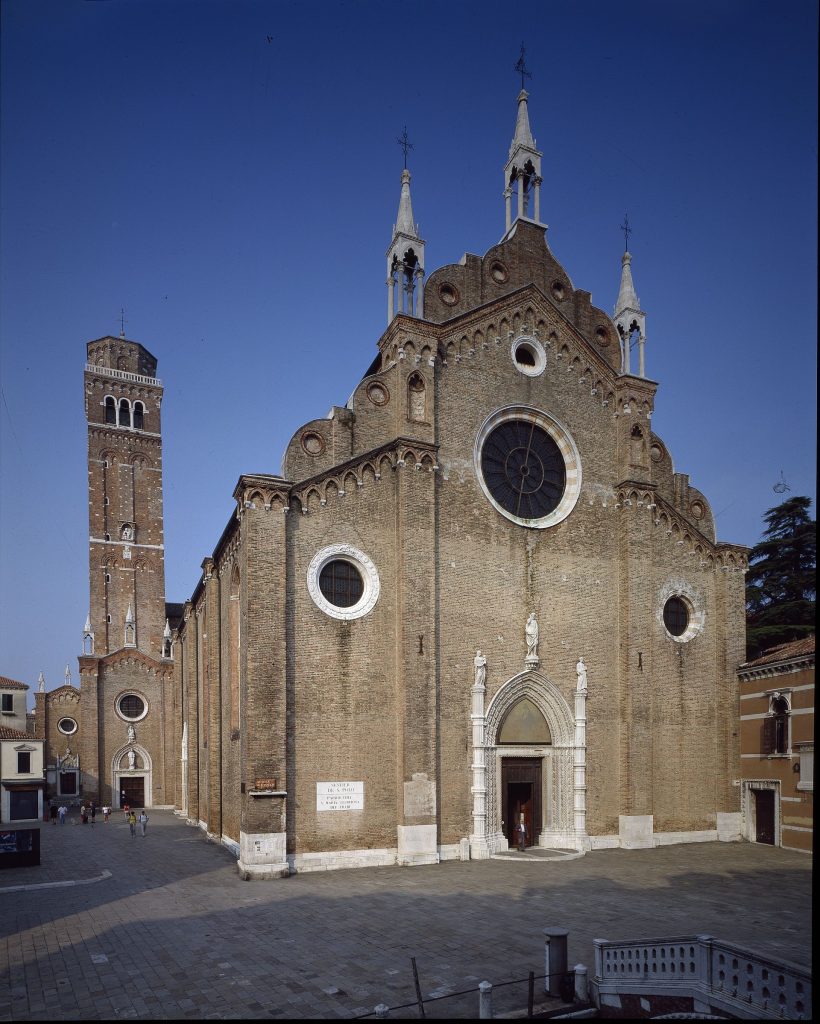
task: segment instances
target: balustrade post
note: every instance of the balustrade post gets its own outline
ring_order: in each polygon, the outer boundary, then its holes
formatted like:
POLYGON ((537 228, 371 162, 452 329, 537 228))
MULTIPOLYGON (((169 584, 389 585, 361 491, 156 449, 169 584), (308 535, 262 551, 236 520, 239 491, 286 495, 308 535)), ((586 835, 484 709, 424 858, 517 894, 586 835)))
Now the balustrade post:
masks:
POLYGON ((493 1017, 492 1006, 492 984, 488 981, 484 981, 479 984, 479 1019, 490 1019, 493 1017))
POLYGON ((583 1002, 588 1001, 589 994, 588 985, 588 970, 586 966, 582 964, 576 964, 574 968, 574 992, 576 1001, 583 1002))

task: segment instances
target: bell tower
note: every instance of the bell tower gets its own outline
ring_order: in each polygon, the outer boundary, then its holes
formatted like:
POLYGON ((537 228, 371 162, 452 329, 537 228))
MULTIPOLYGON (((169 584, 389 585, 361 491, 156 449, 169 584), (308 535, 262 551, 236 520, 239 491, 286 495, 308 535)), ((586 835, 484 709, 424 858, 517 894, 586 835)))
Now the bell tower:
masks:
POLYGON ((414 219, 410 191, 411 176, 407 166, 407 152, 414 147, 408 141, 405 127, 403 135, 398 141, 404 151, 404 169, 402 173, 400 198, 397 219, 394 225, 391 244, 387 252, 388 325, 399 312, 423 319, 424 265, 424 241, 420 236, 420 228, 414 219))
POLYGON ((88 343, 84 376, 85 408, 88 430, 90 608, 84 632, 84 645, 91 641, 94 656, 102 657, 128 646, 156 659, 163 658, 163 635, 166 618, 165 602, 161 423, 162 382, 156 378, 157 360, 141 345, 121 336, 107 336, 88 343))

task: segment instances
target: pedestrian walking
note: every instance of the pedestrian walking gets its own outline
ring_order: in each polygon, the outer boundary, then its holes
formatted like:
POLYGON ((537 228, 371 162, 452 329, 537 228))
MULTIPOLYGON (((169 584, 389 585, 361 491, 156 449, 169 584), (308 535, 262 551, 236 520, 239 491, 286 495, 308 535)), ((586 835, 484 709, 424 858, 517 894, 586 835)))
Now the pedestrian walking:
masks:
POLYGON ((93 800, 90 807, 90 816, 91 824, 93 827, 95 823, 96 811, 96 807, 93 800))
POLYGON ((130 806, 127 801, 123 803, 123 808, 126 821, 127 821, 130 813, 130 806))
POLYGON ((133 811, 129 811, 127 818, 128 824, 129 824, 130 834, 133 839, 136 835, 136 831, 137 819, 135 814, 133 811))
POLYGON ((142 837, 144 838, 146 834, 146 830, 148 821, 148 817, 144 809, 143 809, 137 819, 140 826, 141 832, 142 837))
POLYGON ((85 804, 82 804, 80 808, 81 823, 84 825, 88 823, 88 812, 85 804))
POLYGON ((58 810, 59 821, 60 825, 64 825, 68 809, 65 805, 61 805, 58 810))
POLYGON ((56 802, 52 800, 49 805, 50 816, 51 824, 56 826, 57 820, 57 814, 58 814, 56 802))
POLYGON ((102 807, 102 811, 104 823, 108 823, 110 812, 110 808, 107 804, 102 807))

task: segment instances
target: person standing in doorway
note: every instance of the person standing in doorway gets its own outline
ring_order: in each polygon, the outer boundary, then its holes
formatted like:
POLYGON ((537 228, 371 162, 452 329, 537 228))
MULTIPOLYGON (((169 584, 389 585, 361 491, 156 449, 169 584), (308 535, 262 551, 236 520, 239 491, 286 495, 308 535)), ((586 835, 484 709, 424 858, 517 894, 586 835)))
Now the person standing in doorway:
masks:
POLYGON ((522 813, 519 822, 516 827, 516 835, 518 843, 518 848, 519 852, 525 852, 527 836, 527 827, 522 813))
POLYGON ((137 819, 140 826, 141 836, 144 838, 146 835, 147 824, 149 820, 144 808, 142 809, 137 819))
POLYGON ((136 835, 136 831, 137 819, 135 814, 133 811, 129 811, 127 817, 128 825, 129 823, 130 834, 133 839, 136 835))

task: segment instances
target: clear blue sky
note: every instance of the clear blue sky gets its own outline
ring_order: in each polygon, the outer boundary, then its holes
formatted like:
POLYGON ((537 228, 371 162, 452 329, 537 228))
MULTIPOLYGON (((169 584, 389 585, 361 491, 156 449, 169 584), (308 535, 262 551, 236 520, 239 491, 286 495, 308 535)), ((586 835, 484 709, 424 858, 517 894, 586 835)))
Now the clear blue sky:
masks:
POLYGON ((519 82, 512 68, 526 40, 532 128, 543 155, 542 213, 553 250, 575 283, 610 313, 617 294, 623 238, 617 228, 628 210, 636 288, 647 315, 647 373, 660 383, 653 426, 667 444, 676 465, 712 501, 720 540, 755 544, 782 469, 793 494, 815 495, 817 7, 815 0, 711 0, 533 3, 253 2, 242 0, 5 0, 2 4, 2 260, 0 454, 0 673, 35 685, 40 669, 54 688, 70 662, 74 675, 88 603, 86 448, 82 375, 86 341, 119 330, 119 309, 126 307, 126 334, 156 354, 163 383, 167 598, 184 601, 233 510, 232 490, 241 472, 278 472, 285 444, 298 426, 346 400, 371 361, 385 323, 384 255, 397 209, 402 157, 395 138, 408 126, 414 210, 427 242, 427 272, 468 252, 482 253, 503 235, 502 170, 513 131, 519 82))

